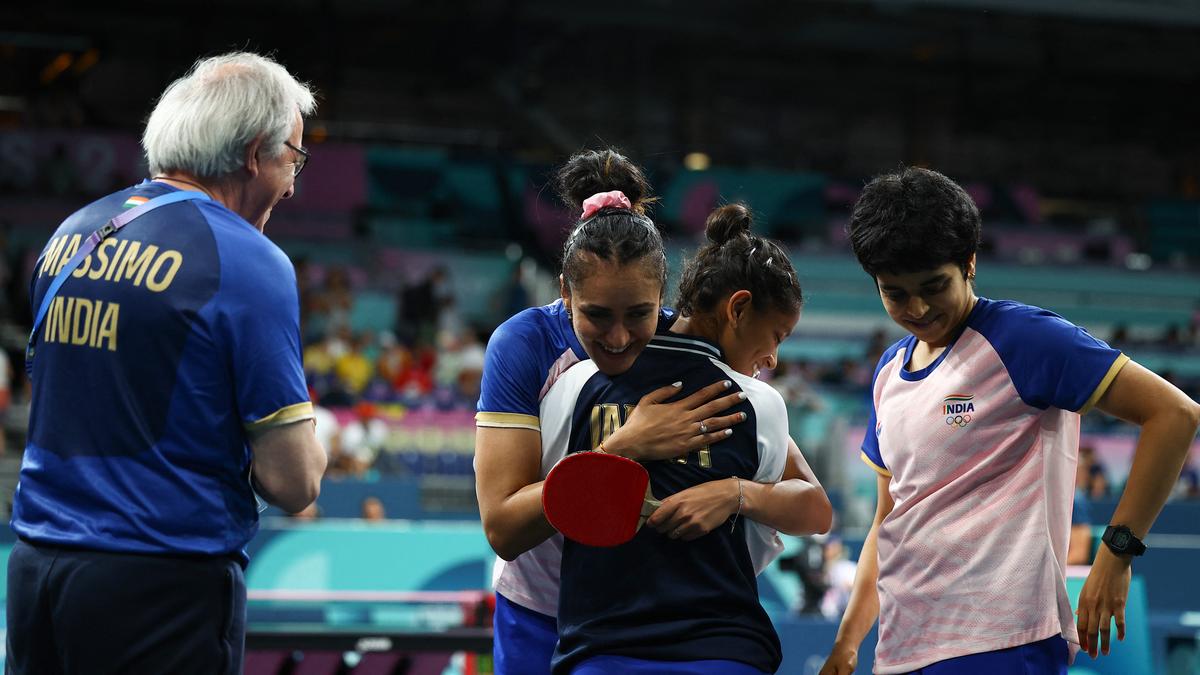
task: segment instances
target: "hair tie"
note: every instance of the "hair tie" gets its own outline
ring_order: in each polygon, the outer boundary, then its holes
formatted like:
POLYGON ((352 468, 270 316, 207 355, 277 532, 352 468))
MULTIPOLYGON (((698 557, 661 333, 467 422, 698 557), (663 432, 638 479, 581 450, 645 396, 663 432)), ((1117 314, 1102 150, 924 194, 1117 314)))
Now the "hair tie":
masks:
POLYGON ((613 207, 627 209, 631 209, 632 205, 629 199, 620 190, 614 190, 595 194, 584 201, 582 205, 583 209, 580 220, 587 220, 598 211, 604 208, 613 207))

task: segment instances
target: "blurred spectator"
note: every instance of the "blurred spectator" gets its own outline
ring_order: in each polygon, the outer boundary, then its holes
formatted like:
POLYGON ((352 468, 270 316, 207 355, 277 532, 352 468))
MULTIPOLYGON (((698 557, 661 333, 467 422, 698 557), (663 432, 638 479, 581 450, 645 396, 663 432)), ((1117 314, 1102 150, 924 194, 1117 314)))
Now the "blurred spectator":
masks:
POLYGON ((361 506, 361 518, 366 521, 371 522, 381 522, 387 519, 385 508, 381 500, 374 496, 370 496, 363 499, 361 506))
POLYGON ((1101 470, 1093 470, 1089 477, 1089 481, 1088 488, 1086 493, 1089 499, 1094 500, 1107 499, 1110 495, 1111 487, 1108 481, 1107 475, 1101 470))
POLYGON ((437 352, 432 346, 425 344, 419 344, 412 351, 407 367, 399 373, 393 383, 400 400, 408 405, 416 405, 434 390, 433 370, 437 360, 437 352))
POLYGON ((337 335, 331 333, 325 335, 319 340, 310 344, 304 349, 303 356, 305 370, 311 375, 323 376, 332 374, 336 361, 348 350, 348 345, 337 335))
POLYGON ((434 382, 437 387, 454 392, 455 398, 473 405, 479 394, 479 384, 482 374, 485 351, 473 331, 465 330, 457 334, 444 331, 438 335, 439 348, 434 369, 434 382))
POLYGON ((337 333, 348 333, 350 329, 350 315, 354 299, 349 277, 347 270, 339 265, 329 268, 325 281, 324 289, 321 293, 322 299, 321 306, 325 313, 325 327, 328 332, 337 333))
POLYGON ((400 315, 401 325, 397 326, 397 334, 403 340, 413 343, 432 343, 444 309, 454 304, 454 295, 448 269, 443 265, 438 265, 432 269, 428 276, 419 282, 408 286, 403 290, 400 315))
POLYGON ((412 364, 413 358, 412 352, 403 344, 397 341, 394 333, 386 332, 380 335, 381 351, 376 366, 379 377, 393 387, 402 379, 404 374, 412 364))
POLYGON ((531 306, 531 294, 524 281, 523 274, 523 266, 522 262, 517 262, 513 268, 507 283, 501 290, 499 301, 499 314, 497 323, 501 322, 531 306))
MULTIPOLYGON (((365 333, 358 336, 350 336, 342 341, 350 346, 345 352, 335 359, 334 366, 334 372, 343 389, 355 397, 361 394, 375 374, 375 364, 368 354, 372 342, 370 333, 365 333)), ((343 333, 348 334, 348 329, 343 329, 343 333)))
POLYGON ((1077 469, 1076 487, 1082 490, 1087 498, 1092 501, 1106 499, 1109 495, 1110 487, 1106 471, 1096 454, 1094 447, 1090 445, 1085 445, 1080 448, 1077 469))
POLYGON ((308 345, 303 352, 303 358, 306 378, 311 390, 327 407, 338 408, 353 405, 355 398, 337 376, 335 369, 338 362, 350 349, 349 343, 340 335, 330 334, 318 342, 308 345))
POLYGON ((339 474, 347 474, 361 477, 365 475, 387 443, 389 432, 389 428, 386 422, 379 418, 376 406, 368 402, 360 402, 355 405, 355 418, 343 425, 337 438, 336 449, 331 455, 331 464, 339 474))
POLYGON ((840 536, 831 534, 827 537, 824 548, 824 570, 827 588, 821 602, 821 613, 828 618, 840 618, 848 604, 856 571, 856 563, 850 560, 840 536))

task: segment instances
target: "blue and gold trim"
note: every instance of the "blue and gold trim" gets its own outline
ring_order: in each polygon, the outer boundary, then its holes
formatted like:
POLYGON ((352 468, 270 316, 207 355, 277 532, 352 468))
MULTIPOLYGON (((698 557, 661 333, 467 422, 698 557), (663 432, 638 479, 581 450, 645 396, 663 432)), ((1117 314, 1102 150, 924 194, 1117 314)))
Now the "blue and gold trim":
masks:
POLYGON ((478 412, 475 417, 477 427, 502 428, 512 428, 527 429, 540 432, 540 422, 538 417, 533 415, 514 413, 484 412, 478 412))
POLYGON ((1105 376, 1097 386, 1089 398, 1078 412, 1081 416, 1090 411, 1105 393, 1118 373, 1130 360, 1128 356, 1122 353, 1117 358, 1110 367, 1105 376))
POLYGON ((865 463, 876 472, 882 476, 888 478, 892 478, 892 473, 888 470, 879 466, 868 456, 864 452, 860 451, 860 457, 864 463, 865 463))
POLYGON ((312 402, 307 401, 284 407, 254 422, 244 424, 244 428, 250 432, 260 432, 272 428, 282 426, 296 422, 315 418, 312 402))

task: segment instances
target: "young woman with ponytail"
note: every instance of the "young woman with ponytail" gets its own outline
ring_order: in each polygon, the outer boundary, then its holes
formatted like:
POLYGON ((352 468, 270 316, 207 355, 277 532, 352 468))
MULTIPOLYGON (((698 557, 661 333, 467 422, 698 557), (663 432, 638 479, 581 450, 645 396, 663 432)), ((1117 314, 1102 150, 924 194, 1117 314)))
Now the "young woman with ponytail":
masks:
MULTIPOLYGON (((494 578, 497 600, 495 620, 495 673, 547 674, 556 640, 562 539, 547 522, 541 508, 541 482, 552 465, 545 457, 540 420, 542 399, 562 374, 579 362, 591 362, 598 371, 615 376, 629 369, 656 332, 667 330, 677 316, 661 306, 667 273, 662 237, 645 211, 654 198, 641 170, 618 152, 606 150, 578 153, 557 173, 558 190, 566 203, 580 209, 581 217, 564 245, 561 301, 522 311, 500 326, 489 341, 477 417, 476 486, 485 533, 499 557, 494 578)), ((647 461, 675 458, 719 441, 742 417, 727 410, 740 401, 724 377, 718 378, 677 401, 680 389, 666 383, 638 400, 636 409, 605 442, 610 451, 647 461)), ((810 510, 809 501, 828 509, 828 501, 809 471, 775 501, 810 510)), ((706 504, 727 496, 713 486, 702 486, 683 498, 676 511, 679 518, 692 519, 706 504)))

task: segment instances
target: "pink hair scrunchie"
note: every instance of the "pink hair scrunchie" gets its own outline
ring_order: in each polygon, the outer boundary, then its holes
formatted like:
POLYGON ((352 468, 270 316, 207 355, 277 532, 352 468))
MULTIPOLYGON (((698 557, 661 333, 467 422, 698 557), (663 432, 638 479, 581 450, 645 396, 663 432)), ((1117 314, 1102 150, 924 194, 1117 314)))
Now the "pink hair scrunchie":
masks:
POLYGON ((583 202, 583 210, 580 220, 587 220, 598 211, 604 208, 611 207, 631 209, 631 202, 620 190, 615 190, 607 192, 598 193, 590 197, 583 202))

